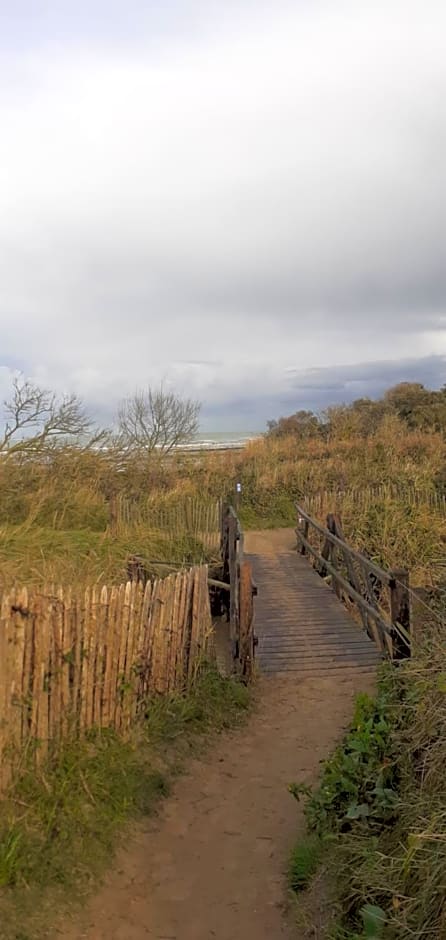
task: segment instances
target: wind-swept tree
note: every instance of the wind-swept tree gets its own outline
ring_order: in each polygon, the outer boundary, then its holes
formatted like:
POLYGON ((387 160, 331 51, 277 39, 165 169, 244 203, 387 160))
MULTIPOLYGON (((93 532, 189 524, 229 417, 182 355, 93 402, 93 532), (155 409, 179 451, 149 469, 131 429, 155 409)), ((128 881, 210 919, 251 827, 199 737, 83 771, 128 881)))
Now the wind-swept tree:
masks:
POLYGON ((180 444, 190 441, 198 431, 198 422, 201 405, 197 401, 182 397, 172 391, 167 391, 161 386, 136 392, 122 402, 118 414, 120 440, 125 447, 149 453, 158 452, 166 454, 180 444))
POLYGON ((4 425, 0 437, 0 454, 6 456, 21 454, 31 455, 60 443, 78 442, 91 432, 91 422, 86 414, 79 398, 74 394, 59 396, 51 391, 44 389, 22 376, 16 376, 12 382, 11 397, 3 402, 4 425))

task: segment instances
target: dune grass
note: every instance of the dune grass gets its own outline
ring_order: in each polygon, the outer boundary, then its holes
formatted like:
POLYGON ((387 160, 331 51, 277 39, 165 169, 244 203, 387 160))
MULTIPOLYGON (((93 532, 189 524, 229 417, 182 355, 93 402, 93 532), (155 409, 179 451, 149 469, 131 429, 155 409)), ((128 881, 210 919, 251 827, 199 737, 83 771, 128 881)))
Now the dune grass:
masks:
POLYGON ((121 583, 127 579, 127 562, 130 554, 140 555, 150 572, 159 573, 156 562, 168 564, 179 567, 211 561, 215 555, 202 542, 184 532, 174 533, 154 530, 143 524, 130 527, 116 535, 87 529, 73 530, 62 530, 24 525, 18 526, 3 526, 0 530, 0 586, 6 587, 18 581, 27 585, 48 582, 62 584, 121 583))

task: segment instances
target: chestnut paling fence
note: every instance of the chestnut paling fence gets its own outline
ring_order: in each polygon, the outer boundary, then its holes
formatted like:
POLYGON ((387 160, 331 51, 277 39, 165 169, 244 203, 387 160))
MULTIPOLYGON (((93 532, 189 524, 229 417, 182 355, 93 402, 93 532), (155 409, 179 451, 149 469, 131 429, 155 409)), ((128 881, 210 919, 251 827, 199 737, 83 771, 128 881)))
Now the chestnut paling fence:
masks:
POLYGON ((81 591, 74 588, 47 586, 39 590, 16 588, 2 594, 0 611, 0 787, 4 788, 9 782, 16 760, 31 752, 38 763, 67 736, 81 736, 91 728, 111 728, 125 734, 151 695, 184 689, 192 682, 204 658, 213 657, 213 634, 209 598, 207 565, 201 565, 146 584, 136 581, 111 587, 93 586, 81 591))
POLYGON ((220 535, 222 504, 220 500, 197 497, 186 497, 171 505, 164 505, 148 497, 144 500, 133 501, 127 497, 117 496, 110 500, 109 511, 109 526, 111 531, 120 532, 130 526, 142 523, 153 530, 162 532, 176 538, 183 535, 196 540, 206 549, 218 553, 220 545, 220 535))

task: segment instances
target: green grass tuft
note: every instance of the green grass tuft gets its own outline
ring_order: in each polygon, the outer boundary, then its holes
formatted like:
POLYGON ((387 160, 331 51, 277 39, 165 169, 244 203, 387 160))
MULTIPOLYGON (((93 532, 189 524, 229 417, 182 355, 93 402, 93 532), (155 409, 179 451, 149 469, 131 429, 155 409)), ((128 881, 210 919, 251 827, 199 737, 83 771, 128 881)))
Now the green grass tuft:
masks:
POLYGON ((310 834, 304 839, 299 841, 292 853, 289 868, 289 884, 291 889, 296 893, 306 888, 310 883, 319 868, 323 850, 323 846, 321 840, 315 835, 310 834))

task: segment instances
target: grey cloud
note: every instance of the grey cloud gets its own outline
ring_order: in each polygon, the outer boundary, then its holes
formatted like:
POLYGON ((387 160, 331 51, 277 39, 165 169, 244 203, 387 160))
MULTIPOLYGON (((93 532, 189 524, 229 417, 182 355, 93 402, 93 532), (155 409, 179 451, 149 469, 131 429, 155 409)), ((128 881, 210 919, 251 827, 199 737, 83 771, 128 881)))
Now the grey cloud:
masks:
MULTIPOLYGON (((349 403, 360 397, 379 398, 388 387, 403 381, 420 382, 430 388, 439 388, 446 384, 446 356, 432 356, 421 359, 397 360, 359 363, 355 365, 340 367, 336 366, 305 371, 296 370, 295 374, 290 376, 290 384, 279 394, 260 394, 231 400, 230 407, 234 414, 242 414, 248 417, 254 430, 265 428, 267 420, 291 413, 300 409, 308 409, 318 412, 332 404, 349 403)), ((221 416, 228 404, 206 410, 205 418, 210 419, 221 416)))
POLYGON ((8 61, 0 77, 0 117, 3 139, 0 173, 0 364, 17 363, 45 384, 77 390, 104 415, 135 385, 164 380, 203 400, 209 420, 265 420, 282 400, 323 401, 352 393, 354 383, 372 389, 397 380, 411 361, 416 375, 433 353, 446 354, 446 63, 443 46, 446 10, 437 0, 391 0, 377 4, 232 0, 228 4, 190 0, 155 6, 131 0, 121 40, 119 4, 112 4, 104 42, 96 31, 103 14, 103 0, 82 1, 67 19, 47 0, 44 21, 60 40, 60 54, 49 55, 36 23, 19 45, 14 15, 8 61), (388 356, 399 357, 403 365, 381 365, 388 356))

